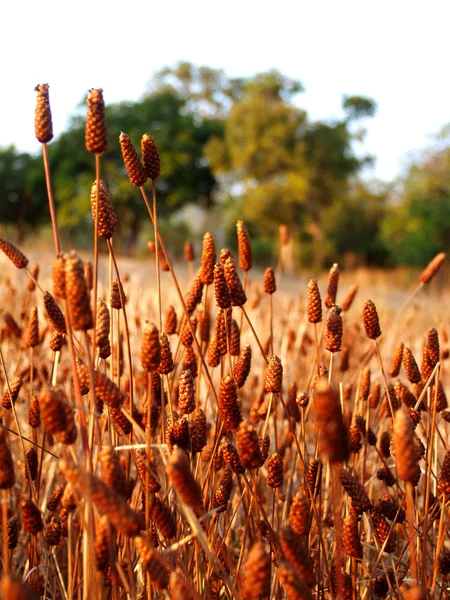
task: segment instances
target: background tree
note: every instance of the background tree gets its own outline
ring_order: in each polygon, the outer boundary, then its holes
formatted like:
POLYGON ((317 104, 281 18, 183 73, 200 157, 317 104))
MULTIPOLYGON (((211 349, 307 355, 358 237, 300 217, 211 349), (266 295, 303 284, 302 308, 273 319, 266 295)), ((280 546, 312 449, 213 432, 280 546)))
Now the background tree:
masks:
POLYGON ((33 230, 48 220, 48 213, 45 209, 47 200, 44 176, 39 161, 28 153, 22 153, 11 146, 5 149, 0 149, 0 222, 4 225, 16 226, 17 241, 22 241, 27 228, 33 230))
POLYGON ((382 224, 382 237, 395 262, 406 264, 423 265, 438 252, 448 250, 450 235, 450 127, 447 126, 436 136, 432 147, 421 153, 411 165, 406 174, 399 182, 398 190, 391 207, 382 224))

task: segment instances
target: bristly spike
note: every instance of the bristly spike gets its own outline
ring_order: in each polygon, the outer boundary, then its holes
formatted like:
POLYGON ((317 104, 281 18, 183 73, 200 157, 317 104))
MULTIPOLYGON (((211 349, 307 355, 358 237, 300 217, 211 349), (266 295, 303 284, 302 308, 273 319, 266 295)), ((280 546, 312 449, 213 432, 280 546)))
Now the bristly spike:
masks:
POLYGON ((46 82, 45 84, 38 84, 35 88, 37 95, 35 114, 35 134, 36 138, 40 143, 45 144, 49 142, 53 139, 53 130, 51 110, 49 98, 49 86, 46 82))
POLYGON ((85 134, 86 149, 92 154, 100 155, 107 151, 108 147, 108 136, 105 113, 105 106, 103 96, 103 89, 90 89, 86 100, 87 104, 87 112, 85 134))
POLYGON ((120 134, 119 141, 124 162, 131 184, 140 187, 144 185, 147 180, 147 175, 138 156, 134 146, 129 136, 123 132, 120 134))

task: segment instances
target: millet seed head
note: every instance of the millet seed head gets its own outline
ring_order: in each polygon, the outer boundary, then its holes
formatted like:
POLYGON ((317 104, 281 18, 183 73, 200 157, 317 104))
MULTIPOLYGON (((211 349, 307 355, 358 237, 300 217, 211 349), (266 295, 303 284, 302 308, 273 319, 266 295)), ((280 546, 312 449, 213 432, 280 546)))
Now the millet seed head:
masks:
POLYGON ((247 271, 251 269, 252 265, 252 251, 251 240, 248 232, 242 220, 238 220, 236 226, 237 230, 238 248, 239 266, 243 271, 247 271))
POLYGON ((364 326, 367 337, 374 340, 381 336, 381 332, 378 315, 375 305, 370 299, 364 305, 363 309, 362 318, 362 322, 364 326))
POLYGON ((147 180, 147 175, 130 138, 127 134, 122 132, 119 137, 119 141, 122 153, 123 160, 127 171, 128 176, 132 185, 139 187, 143 186, 147 180))
POLYGON ((341 315, 341 309, 338 305, 333 305, 330 310, 326 321, 325 338, 325 348, 329 351, 334 353, 341 351, 343 330, 343 323, 341 315))
POLYGON ((18 269, 22 269, 26 268, 29 262, 27 257, 15 246, 11 243, 5 240, 0 239, 0 248, 10 260, 18 269))
POLYGON ((101 155, 108 150, 108 136, 105 113, 105 107, 102 89, 91 89, 88 94, 86 101, 87 105, 87 111, 85 133, 85 142, 87 151, 97 155, 101 155))
POLYGON ((307 309, 308 321, 311 323, 318 323, 322 321, 322 304, 319 290, 317 282, 315 279, 311 279, 308 284, 307 305, 307 309))
POLYGON ((442 252, 436 255, 422 272, 419 278, 423 284, 428 284, 434 277, 441 267, 446 258, 446 253, 442 252))
POLYGON ((46 82, 45 84, 39 84, 34 88, 37 93, 35 113, 35 134, 36 138, 40 143, 45 144, 49 142, 53 139, 53 132, 52 117, 49 96, 49 86, 46 82))
POLYGON ((274 272, 272 267, 267 267, 264 273, 263 278, 263 288, 265 293, 271 295, 276 291, 276 281, 274 272))
POLYGON ((141 137, 141 150, 143 166, 146 174, 149 179, 156 180, 160 175, 160 157, 158 148, 156 142, 152 136, 146 133, 141 137))

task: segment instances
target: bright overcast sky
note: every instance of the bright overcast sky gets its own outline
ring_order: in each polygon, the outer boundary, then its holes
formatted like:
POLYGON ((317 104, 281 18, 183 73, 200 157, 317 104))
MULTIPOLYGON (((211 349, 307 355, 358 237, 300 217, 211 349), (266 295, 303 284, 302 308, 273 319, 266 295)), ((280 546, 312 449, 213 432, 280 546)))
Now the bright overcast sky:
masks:
POLYGON ((301 81, 307 91, 298 98, 313 120, 339 116, 342 96, 346 94, 366 95, 375 99, 379 106, 377 116, 366 123, 368 131, 364 149, 378 157, 373 175, 388 180, 400 174, 407 162, 407 153, 430 144, 430 136, 450 121, 449 40, 450 4, 448 0, 380 0, 376 2, 364 0, 244 0, 221 2, 213 0, 78 0, 72 3, 65 0, 4 0, 0 9, 0 49, 3 89, 0 95, 0 147, 13 143, 20 149, 31 151, 39 147, 34 138, 34 85, 49 82, 55 133, 63 129, 69 116, 90 87, 103 87, 106 102, 139 98, 145 91, 147 82, 155 70, 182 60, 224 69, 230 76, 247 76, 273 68, 301 81))

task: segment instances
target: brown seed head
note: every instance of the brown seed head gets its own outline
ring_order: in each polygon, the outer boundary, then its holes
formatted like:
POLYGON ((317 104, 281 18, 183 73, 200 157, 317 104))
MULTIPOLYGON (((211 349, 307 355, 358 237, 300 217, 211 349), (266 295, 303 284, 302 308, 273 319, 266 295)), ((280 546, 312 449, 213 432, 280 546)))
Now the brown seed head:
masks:
POLYGON ((235 365, 234 374, 234 380, 238 388, 242 388, 246 380, 250 371, 251 365, 251 361, 252 353, 250 345, 246 345, 241 351, 235 365))
POLYGON ((312 600, 312 596, 310 590, 305 586, 303 582, 297 574, 296 570, 286 563, 281 563, 277 569, 277 575, 285 590, 287 600, 312 600))
POLYGON ((182 371, 179 382, 179 398, 178 396, 179 409, 182 414, 190 414, 194 411, 196 407, 195 388, 194 380, 190 370, 182 371))
POLYGON ((329 272, 327 290, 325 300, 325 306, 330 309, 336 302, 337 291, 338 287, 339 275, 339 268, 337 263, 334 263, 329 272))
POLYGON ((170 305, 166 310, 165 317, 165 333, 168 335, 172 335, 176 333, 177 327, 177 316, 174 307, 170 305))
POLYGON ((236 321, 232 318, 230 329, 230 352, 231 356, 238 356, 240 352, 240 330, 238 325, 236 321))
POLYGON ((310 323, 317 323, 322 321, 322 307, 320 294, 317 282, 315 279, 311 279, 308 285, 307 306, 307 311, 308 319, 310 323))
POLYGON ((167 539, 175 537, 177 532, 177 526, 171 511, 168 506, 153 494, 149 494, 149 503, 150 517, 155 523, 157 528, 163 537, 167 539))
POLYGON ((311 558, 309 554, 308 548, 304 540, 294 532, 290 526, 285 526, 280 529, 280 542, 284 555, 288 561, 296 571, 301 580, 309 587, 313 586, 315 582, 314 570, 311 558))
POLYGON ((272 356, 269 361, 266 371, 265 388, 266 392, 281 393, 282 388, 283 376, 283 368, 281 360, 278 356, 272 356))
POLYGON ((352 453, 357 453, 361 450, 362 446, 362 437, 361 432, 358 426, 354 425, 349 427, 349 432, 348 436, 349 442, 349 451, 352 453))
POLYGON ((205 285, 209 285, 213 283, 214 279, 214 268, 216 261, 216 252, 214 239, 212 235, 208 232, 204 234, 202 252, 201 262, 202 266, 201 267, 200 274, 201 282, 205 285))
POLYGON ((243 221, 239 220, 236 225, 237 231, 238 246, 239 266, 243 271, 247 271, 251 269, 252 265, 252 251, 251 240, 243 221))
POLYGON ((154 323, 148 323, 144 329, 141 347, 141 364, 143 369, 148 372, 153 371, 157 371, 161 358, 161 349, 158 329, 154 323))
POLYGON ((316 385, 314 399, 314 406, 316 414, 316 427, 320 435, 320 449, 328 458, 332 463, 346 461, 349 453, 348 444, 348 437, 347 430, 344 423, 339 395, 333 387, 329 385, 326 379, 320 379, 316 385))
POLYGON ((362 559, 362 547, 359 529, 358 520, 349 513, 344 520, 342 530, 342 543, 344 552, 349 556, 356 559, 362 559))
POLYGON ((59 333, 55 330, 53 330, 51 334, 50 342, 49 343, 50 349, 54 352, 60 351, 62 349, 65 339, 64 334, 59 333))
POLYGON ((22 511, 22 522, 24 531, 33 535, 37 535, 43 528, 43 523, 41 513, 39 509, 32 500, 22 500, 19 505, 22 511))
POLYGON ((143 163, 145 172, 148 178, 155 180, 160 176, 160 156, 156 142, 153 137, 146 133, 141 137, 141 150, 143 163))
MULTIPOLYGON (((100 179, 99 181, 98 200, 98 236, 105 239, 111 239, 117 224, 117 219, 109 193, 108 189, 104 181, 100 179)), ((90 195, 93 220, 95 221, 97 217, 97 183, 95 180, 92 186, 90 195)))
POLYGON ((219 510, 216 512, 225 512, 230 498, 233 485, 233 471, 226 465, 222 478, 221 478, 213 496, 213 507, 219 510))
POLYGON ((338 305, 333 305, 330 310, 326 321, 325 340, 325 349, 333 353, 341 351, 343 330, 343 324, 341 314, 341 309, 338 305))
POLYGON ((216 318, 214 329, 214 338, 219 352, 221 356, 227 355, 228 349, 227 340, 231 327, 231 310, 219 308, 217 313, 216 318), (228 329, 228 335, 226 334, 228 329))
POLYGON ((120 463, 119 457, 114 449, 110 446, 104 446, 99 453, 98 458, 101 465, 102 478, 104 482, 116 491, 120 495, 127 497, 127 480, 126 475, 120 463))
POLYGON ((38 472, 38 457, 36 449, 33 445, 26 452, 26 463, 23 461, 18 461, 18 466, 21 471, 24 478, 28 481, 33 481, 36 479, 38 472))
POLYGON ((281 487, 283 483, 284 478, 283 463, 283 458, 277 453, 273 453, 267 460, 266 466, 268 471, 267 482, 270 487, 274 489, 281 487))
POLYGON ((261 598, 268 598, 270 595, 271 579, 271 560, 270 556, 265 550, 264 545, 261 541, 257 541, 251 548, 248 554, 245 564, 240 594, 243 600, 258 600, 261 598))
POLYGON ((189 290, 185 298, 185 302, 188 313, 193 313, 197 306, 202 300, 203 288, 203 284, 201 278, 201 269, 192 282, 189 290))
POLYGON ((201 509, 203 505, 201 489, 198 483, 195 479, 190 469, 189 459, 184 451, 176 445, 168 460, 167 472, 178 495, 182 502, 194 509, 201 509))
POLYGON ((442 252, 436 255, 422 272, 419 278, 423 284, 428 284, 436 274, 439 270, 446 258, 446 254, 442 252))
POLYGON ((287 225, 286 224, 282 224, 280 225, 279 226, 279 230, 280 242, 281 246, 285 246, 289 244, 290 238, 289 229, 287 225))
POLYGON ((226 309, 231 306, 231 298, 230 291, 228 287, 225 275, 224 267, 218 262, 214 267, 214 287, 216 302, 219 307, 226 309))
MULTIPOLYGON (((102 373, 98 371, 94 371, 94 375, 95 393, 97 400, 100 400, 110 407, 117 408, 121 406, 125 401, 127 397, 125 393, 120 390, 115 383, 102 373)), ((77 367, 77 371, 81 386, 88 390, 90 383, 89 372, 86 366, 78 362, 77 367)))
POLYGON ((362 511, 366 511, 370 509, 372 505, 365 489, 358 477, 354 475, 347 469, 341 468, 340 480, 343 487, 351 499, 360 506, 362 511))
POLYGON ((46 316, 48 320, 52 326, 58 333, 62 334, 66 334, 66 327, 64 315, 51 294, 49 292, 45 292, 44 297, 44 304, 46 311, 46 316))
POLYGON ((233 473, 240 474, 244 473, 245 470, 240 460, 239 455, 236 449, 233 445, 227 438, 223 437, 221 441, 220 449, 225 463, 233 473))
POLYGON ((382 514, 378 513, 376 510, 372 510, 370 514, 379 542, 382 546, 386 540, 385 551, 389 553, 395 552, 396 548, 396 540, 394 536, 389 534, 390 530, 390 526, 382 514))
POLYGON ((225 429, 230 430, 236 430, 242 420, 240 408, 238 403, 237 390, 236 384, 233 378, 228 376, 220 382, 220 386, 218 400, 219 398, 219 412, 224 424, 225 429))
POLYGON ((254 427, 245 421, 242 421, 239 426, 237 433, 237 448, 240 461, 243 467, 248 469, 257 468, 263 463, 260 450, 260 444, 258 435, 254 427))
POLYGON ((73 251, 66 257, 65 266, 66 294, 70 317, 73 329, 76 331, 87 330, 93 327, 93 318, 90 305, 89 295, 84 274, 84 263, 73 251))
POLYGON ((316 497, 320 490, 321 484, 322 468, 322 464, 320 459, 313 459, 308 468, 307 474, 308 486, 306 489, 308 496, 316 497))
POLYGON ((401 341, 396 347, 394 353, 392 357, 391 364, 389 370, 389 376, 393 378, 397 377, 400 371, 402 361, 404 345, 401 341))
POLYGON ((267 267, 264 273, 263 280, 263 288, 265 293, 269 294, 273 294, 276 290, 276 281, 274 272, 272 267, 267 267))
POLYGON ((367 336, 371 339, 376 339, 381 336, 381 332, 378 315, 376 308, 374 304, 370 299, 364 304, 362 316, 362 320, 365 330, 367 336))
POLYGON ((161 353, 160 358, 160 362, 158 370, 159 375, 168 374, 174 369, 174 364, 171 350, 170 343, 165 333, 160 333, 160 347, 161 353))
POLYGON ((408 380, 412 383, 419 383, 422 379, 418 366, 414 357, 411 351, 408 347, 404 347, 403 352, 403 362, 405 370, 408 380))
POLYGON ((53 491, 48 500, 47 505, 47 509, 52 512, 57 510, 59 504, 63 495, 65 486, 57 486, 53 491))
POLYGON ((67 298, 66 297, 65 270, 65 254, 59 254, 56 258, 54 263, 52 272, 53 286, 53 295, 63 299, 67 298))
POLYGON ((130 536, 135 536, 139 533, 141 522, 139 515, 128 505, 124 498, 107 485, 97 476, 81 470, 74 465, 71 466, 64 461, 60 460, 59 465, 61 471, 64 476, 69 482, 78 487, 81 493, 86 496, 96 505, 98 509, 108 517, 112 525, 116 528, 119 533, 130 536))
POLYGON ((22 269, 27 267, 29 261, 23 253, 16 247, 11 243, 5 240, 0 239, 0 248, 11 261, 18 269, 22 269))
POLYGON ((45 429, 47 433, 55 437, 56 440, 67 445, 73 444, 77 438, 77 430, 72 409, 68 403, 66 395, 62 389, 47 389, 43 388, 39 397, 39 401, 40 415, 45 429))
POLYGON ((169 568, 163 557, 154 549, 148 538, 139 536, 136 539, 136 548, 139 553, 144 569, 149 573, 151 580, 153 586, 158 589, 163 589, 168 587, 169 583, 169 568))
POLYGON ((95 540, 93 546, 94 557, 96 569, 99 571, 105 571, 108 567, 110 563, 110 546, 112 542, 110 532, 110 525, 107 517, 103 514, 96 524, 95 540))
POLYGON ((122 298, 125 304, 127 300, 122 285, 117 279, 113 281, 111 288, 110 301, 110 306, 114 309, 119 310, 123 308, 122 298))
POLYGON ((347 294, 343 300, 340 305, 342 309, 342 311, 347 312, 350 308, 352 304, 358 290, 358 285, 352 284, 349 288, 347 294))
POLYGON ((62 536, 61 531, 61 527, 59 521, 54 517, 52 517, 51 522, 47 524, 45 534, 45 540, 49 546, 58 546, 61 540, 62 536))
POLYGON ((93 270, 93 266, 91 262, 86 260, 85 265, 85 275, 86 285, 88 289, 89 293, 93 288, 93 275, 94 277, 93 270))
POLYGON ((121 133, 119 137, 119 141, 121 148, 123 160, 127 171, 128 176, 132 185, 139 187, 143 186, 147 180, 147 175, 130 138, 127 134, 121 133))
POLYGON ((439 362, 440 358, 439 338, 437 330, 434 327, 427 332, 427 339, 425 347, 428 358, 433 368, 439 362))
POLYGON ((438 491, 442 494, 450 495, 450 450, 447 450, 442 463, 441 470, 439 478, 437 487, 438 491))
POLYGON ((30 311, 30 314, 28 323, 26 343, 27 347, 32 348, 36 347, 39 343, 39 324, 37 308, 36 306, 33 306, 30 311))
POLYGON ((3 407, 8 410, 12 408, 12 404, 16 402, 21 388, 23 384, 23 380, 21 376, 14 378, 14 380, 10 382, 9 387, 7 385, 5 388, 2 404, 3 407))
POLYGON ((362 401, 366 402, 369 398, 371 382, 371 371, 369 367, 365 367, 361 374, 360 385, 359 396, 362 401))
POLYGON ((400 408, 395 414, 393 432, 393 445, 395 452, 397 471, 398 477, 404 481, 413 483, 417 477, 418 461, 418 457, 415 450, 414 439, 414 434, 411 420, 404 408, 400 408))
POLYGON ((32 395, 30 402, 29 414, 28 418, 28 422, 31 428, 34 429, 38 428, 40 425, 40 413, 39 402, 36 396, 32 395))
POLYGON ((110 314, 107 305, 101 299, 97 299, 97 315, 95 339, 96 345, 99 349, 100 358, 107 359, 111 354, 111 348, 109 339, 110 329, 110 314))
POLYGON ((309 535, 311 521, 311 517, 308 499, 302 490, 299 489, 293 498, 289 514, 289 524, 297 535, 304 537, 309 535))
POLYGON ((185 348, 184 357, 182 365, 182 370, 190 370, 193 378, 195 379, 198 374, 198 358, 192 346, 188 346, 190 347, 185 348))
POLYGON ((221 354, 218 347, 217 342, 215 335, 213 335, 210 340, 208 346, 206 360, 207 364, 212 368, 217 367, 220 363, 221 358, 221 354))
POLYGON ((18 545, 19 533, 20 530, 19 523, 16 517, 11 517, 8 521, 7 527, 8 543, 8 548, 11 550, 15 549, 18 545))
POLYGON ((43 144, 50 142, 53 138, 53 133, 52 118, 49 97, 49 84, 38 84, 35 88, 37 95, 35 114, 35 136, 38 141, 43 144))
POLYGON ((180 332, 181 335, 180 340, 181 344, 186 347, 191 345, 192 347, 194 334, 193 336, 192 330, 196 333, 197 328, 198 320, 195 315, 189 319, 192 326, 192 329, 188 325, 188 323, 186 323, 182 332, 180 332))
POLYGON ((102 89, 90 89, 86 100, 87 104, 87 112, 85 132, 85 142, 87 151, 97 155, 101 155, 108 150, 108 135, 105 114, 105 107, 102 89))
POLYGON ((186 262, 190 263, 194 261, 195 257, 194 249, 193 245, 191 241, 187 240, 184 244, 184 258, 186 262))

